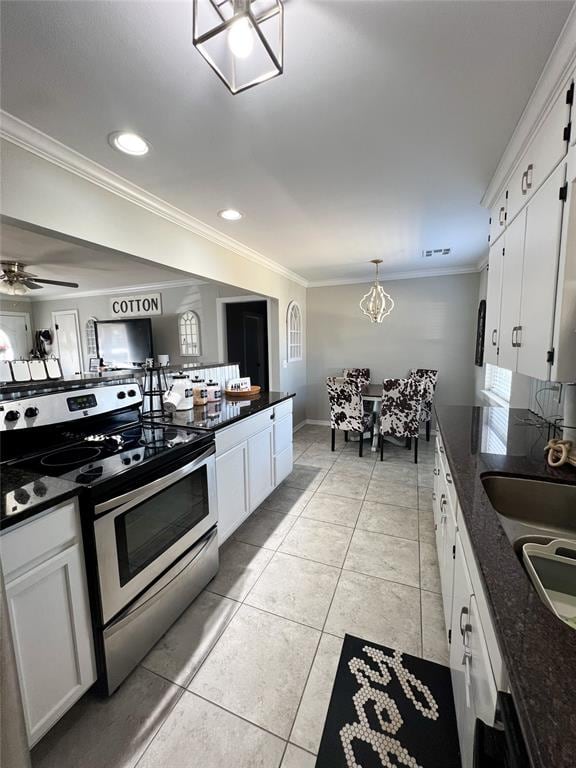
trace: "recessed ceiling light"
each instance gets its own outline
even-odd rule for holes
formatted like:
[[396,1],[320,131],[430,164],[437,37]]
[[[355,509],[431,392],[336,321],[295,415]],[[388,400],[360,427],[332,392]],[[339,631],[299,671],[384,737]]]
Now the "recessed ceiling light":
[[150,149],[148,142],[137,134],[130,132],[117,132],[110,134],[109,139],[111,145],[116,149],[124,153],[135,156],[142,156],[147,154]]
[[223,219],[229,221],[235,221],[239,220],[244,216],[241,212],[235,209],[223,209],[218,212],[218,216]]

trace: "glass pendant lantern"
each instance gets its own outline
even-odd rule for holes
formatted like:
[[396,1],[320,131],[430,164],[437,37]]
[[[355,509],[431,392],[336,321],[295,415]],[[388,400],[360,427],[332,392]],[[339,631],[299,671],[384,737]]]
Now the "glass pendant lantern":
[[282,74],[283,70],[283,5],[281,0],[193,0],[193,44],[218,76],[234,95]]
[[390,295],[385,292],[379,281],[379,266],[383,261],[380,259],[375,259],[370,261],[376,265],[376,278],[374,283],[369,292],[364,295],[359,305],[363,313],[369,317],[372,323],[382,323],[383,319],[391,312],[394,307],[394,302]]

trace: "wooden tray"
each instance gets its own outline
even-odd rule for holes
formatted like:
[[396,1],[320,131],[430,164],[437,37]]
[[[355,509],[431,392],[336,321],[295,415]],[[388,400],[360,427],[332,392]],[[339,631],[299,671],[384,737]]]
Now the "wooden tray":
[[254,397],[259,394],[261,390],[261,386],[253,386],[248,390],[243,391],[229,390],[225,389],[224,392],[228,399],[236,399],[249,398]]

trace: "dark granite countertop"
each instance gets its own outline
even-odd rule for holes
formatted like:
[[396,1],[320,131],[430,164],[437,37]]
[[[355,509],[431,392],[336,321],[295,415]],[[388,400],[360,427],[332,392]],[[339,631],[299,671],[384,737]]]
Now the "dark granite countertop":
[[62,479],[26,471],[10,466],[3,465],[0,469],[0,497],[1,501],[0,516],[0,531],[19,524],[79,494],[82,489],[81,485]]
[[263,392],[254,398],[239,398],[234,400],[224,395],[220,403],[209,403],[204,406],[198,406],[186,411],[178,411],[170,417],[156,419],[162,421],[168,421],[179,426],[216,430],[223,428],[295,396],[293,393],[277,392]]
[[[548,437],[547,427],[526,410],[453,406],[436,408],[437,418],[466,526],[484,582],[486,594],[520,722],[534,768],[572,768],[576,763],[576,705],[574,699],[576,684],[576,632],[552,614],[542,603],[502,527],[481,482],[481,474],[491,472],[533,478],[576,483],[576,470],[569,468],[551,469],[545,461],[544,446]],[[494,428],[496,414],[508,416],[507,439],[503,442]]]

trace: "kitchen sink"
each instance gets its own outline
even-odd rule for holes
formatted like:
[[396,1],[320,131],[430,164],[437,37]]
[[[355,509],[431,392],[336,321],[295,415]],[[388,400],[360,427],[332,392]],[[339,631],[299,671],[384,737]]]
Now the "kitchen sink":
[[482,483],[491,502],[498,514],[503,527],[514,548],[518,551],[526,541],[545,540],[556,538],[576,539],[576,485],[491,474],[482,476]]

